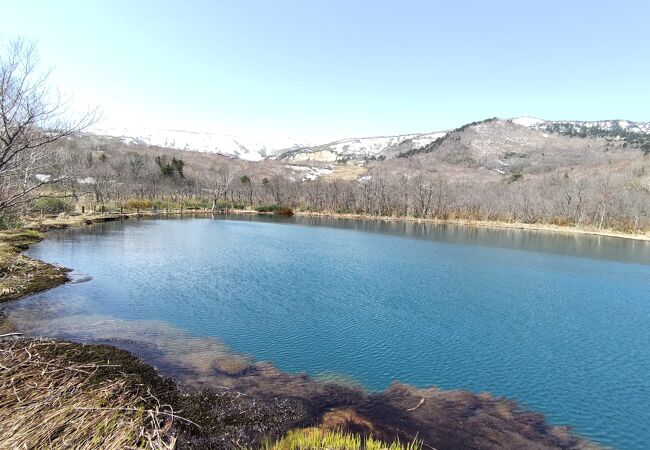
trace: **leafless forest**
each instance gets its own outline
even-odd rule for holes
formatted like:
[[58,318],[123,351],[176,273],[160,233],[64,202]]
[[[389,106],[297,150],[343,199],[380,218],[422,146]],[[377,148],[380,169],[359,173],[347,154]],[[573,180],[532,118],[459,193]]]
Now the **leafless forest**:
[[303,179],[301,171],[280,161],[247,162],[217,155],[124,144],[116,139],[79,136],[65,139],[52,155],[67,173],[66,180],[50,188],[88,209],[109,208],[155,208],[174,207],[218,209],[256,207],[273,204],[314,212],[352,213],[365,215],[447,219],[460,219],[552,224],[642,232],[650,228],[650,158],[635,150],[625,151],[610,150],[603,158],[600,150],[584,153],[576,160],[575,155],[557,156],[545,164],[535,164],[536,154],[514,158],[524,161],[502,173],[491,169],[488,162],[465,158],[461,161],[450,161],[447,153],[430,153],[367,163],[361,166],[345,164],[333,165],[333,172],[313,180]]
[[546,130],[531,129],[506,120],[491,119],[462,126],[427,146],[400,153],[394,149],[381,157],[319,161],[315,153],[304,153],[296,163],[295,154],[254,162],[200,152],[171,150],[82,132],[95,121],[92,111],[71,122],[66,120],[65,104],[48,90],[46,74],[39,73],[32,47],[18,40],[8,45],[0,63],[0,214],[3,226],[10,226],[15,217],[31,213],[53,214],[100,210],[166,208],[205,209],[261,208],[273,205],[307,211],[448,220],[458,219],[551,224],[642,233],[650,230],[650,140],[647,136],[618,132],[586,133],[560,127]]

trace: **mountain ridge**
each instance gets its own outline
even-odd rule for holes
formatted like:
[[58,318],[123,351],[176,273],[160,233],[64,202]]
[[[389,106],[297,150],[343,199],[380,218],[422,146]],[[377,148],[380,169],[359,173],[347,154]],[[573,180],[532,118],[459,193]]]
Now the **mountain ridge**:
[[508,119],[493,118],[470,123],[455,129],[421,133],[346,138],[320,144],[291,137],[261,139],[253,137],[244,137],[221,133],[203,132],[173,129],[117,128],[97,129],[87,132],[87,134],[119,139],[129,145],[149,145],[180,150],[190,150],[208,153],[214,153],[233,158],[251,161],[259,161],[267,159],[276,159],[294,163],[315,161],[326,162],[338,162],[363,161],[418,154],[429,147],[438,144],[452,133],[494,121],[513,124],[544,133],[552,133],[574,137],[603,137],[627,140],[634,144],[643,145],[650,141],[650,122],[631,121],[622,119],[589,121],[567,120],[549,120],[528,116],[522,116]]

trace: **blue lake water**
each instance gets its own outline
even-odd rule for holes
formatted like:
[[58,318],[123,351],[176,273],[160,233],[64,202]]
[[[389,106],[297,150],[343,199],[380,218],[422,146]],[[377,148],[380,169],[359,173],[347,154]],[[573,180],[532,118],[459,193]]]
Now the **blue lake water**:
[[[168,325],[191,336],[216,338],[232,350],[275,363],[282,371],[333,374],[353,379],[372,390],[384,390],[394,379],[420,386],[490,392],[517,400],[524,406],[544,413],[552,423],[571,425],[581,435],[617,448],[642,449],[650,447],[650,243],[592,236],[417,224],[296,218],[220,217],[212,219],[133,220],[95,225],[86,229],[56,232],[29,251],[33,257],[61,264],[93,278],[89,282],[66,285],[2,307],[4,314],[26,332],[83,338],[83,316],[99,328],[105,323],[137,323],[140,319]],[[24,314],[41,309],[27,321]],[[111,332],[120,337],[120,325]]]

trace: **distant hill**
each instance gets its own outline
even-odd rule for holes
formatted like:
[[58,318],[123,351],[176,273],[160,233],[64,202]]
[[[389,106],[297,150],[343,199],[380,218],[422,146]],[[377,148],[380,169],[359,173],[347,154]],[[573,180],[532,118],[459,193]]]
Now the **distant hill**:
[[[518,161],[518,165],[537,166],[542,169],[552,158],[571,159],[582,151],[581,161],[586,153],[595,158],[593,162],[598,162],[604,153],[637,152],[650,153],[650,123],[621,120],[586,121],[551,121],[530,117],[520,117],[511,119],[493,118],[464,125],[454,130],[417,134],[355,138],[344,139],[323,144],[316,144],[289,137],[279,139],[265,140],[223,134],[178,130],[124,129],[96,129],[89,134],[117,139],[128,145],[143,145],[220,154],[228,157],[251,161],[274,159],[291,163],[349,163],[398,158],[408,158],[431,153],[441,155],[445,162],[455,164],[480,164],[500,172],[507,171],[513,160]],[[536,158],[543,154],[547,163]]]
[[375,159],[379,157],[389,158],[406,151],[423,147],[445,136],[446,132],[434,132],[436,133],[402,135],[344,139],[316,146],[293,149],[278,155],[277,159],[286,159],[294,162],[313,161],[342,162],[353,160]]
[[526,117],[505,120],[494,118],[468,124],[446,133],[443,137],[423,147],[413,149],[396,155],[397,159],[417,158],[423,163],[482,168],[486,168],[503,175],[525,173],[540,173],[560,167],[589,166],[636,158],[647,153],[650,146],[650,124],[624,121],[580,122],[556,122]]
[[278,153],[289,150],[315,146],[315,144],[308,141],[302,141],[291,137],[261,141],[255,138],[236,136],[225,134],[179,130],[135,128],[112,129],[98,129],[92,130],[87,134],[116,138],[127,144],[154,146],[179,150],[188,150],[219,154],[230,157],[251,161],[259,161]]

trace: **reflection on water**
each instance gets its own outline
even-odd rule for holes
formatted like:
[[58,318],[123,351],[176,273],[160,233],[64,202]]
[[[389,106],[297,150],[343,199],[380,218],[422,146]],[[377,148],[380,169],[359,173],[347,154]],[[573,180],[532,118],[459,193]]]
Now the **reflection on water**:
[[[474,245],[496,247],[577,257],[592,258],[644,264],[650,264],[650,241],[610,237],[593,234],[519,229],[409,221],[365,219],[340,219],[328,217],[308,216],[278,216],[237,214],[238,215],[215,215],[207,216],[212,220],[226,220],[230,221],[326,227],[340,229],[385,234],[464,245]],[[145,226],[154,219],[143,218],[122,222],[98,223],[83,229],[64,229],[48,233],[48,239],[67,240],[81,235],[97,237],[110,234],[127,224],[131,227]],[[177,217],[168,220],[188,220],[206,218],[205,215],[185,215],[181,218]]]
[[9,319],[5,324],[30,334],[112,343],[133,351],[166,372],[187,382],[262,391],[260,378],[277,384],[279,391],[297,392],[300,379],[284,373],[302,373],[381,391],[396,379],[419,386],[487,391],[517,399],[526,406],[544,412],[553,422],[573,424],[584,435],[623,448],[640,448],[650,437],[646,424],[650,419],[645,400],[650,389],[650,331],[646,325],[650,314],[650,243],[595,236],[401,222],[237,216],[212,219],[138,220],[100,224],[81,230],[61,230],[29,250],[32,256],[73,268],[85,282],[67,285],[0,308]]
[[537,230],[444,224],[410,221],[362,219],[339,219],[327,217],[281,217],[233,215],[226,218],[233,220],[318,226],[405,236],[418,239],[426,239],[456,244],[490,246],[556,254],[650,264],[650,241],[618,238],[597,235],[566,232],[553,232]]

